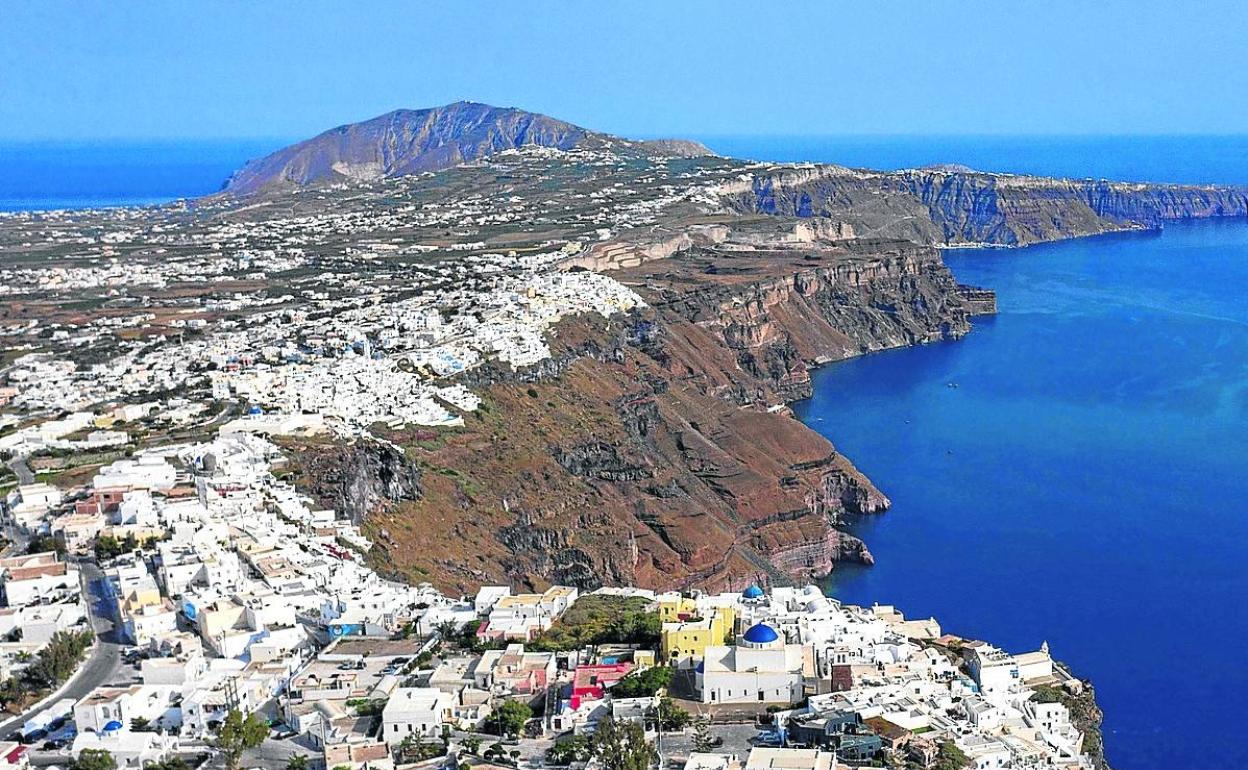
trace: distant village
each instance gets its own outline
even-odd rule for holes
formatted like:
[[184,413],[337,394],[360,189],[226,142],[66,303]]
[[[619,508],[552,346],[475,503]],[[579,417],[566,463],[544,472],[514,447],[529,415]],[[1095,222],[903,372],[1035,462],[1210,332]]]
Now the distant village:
[[[605,275],[563,266],[619,232],[655,225],[657,212],[676,204],[713,207],[710,192],[726,173],[683,173],[655,191],[660,175],[673,173],[656,159],[653,173],[630,178],[637,190],[615,180],[619,158],[601,151],[564,152],[584,169],[605,169],[585,181],[585,189],[534,200],[500,190],[491,196],[480,192],[403,205],[416,186],[411,180],[392,181],[374,195],[352,191],[354,207],[318,205],[315,213],[237,220],[219,217],[210,205],[184,216],[175,210],[145,220],[131,211],[0,213],[0,295],[13,302],[94,298],[96,306],[50,322],[42,312],[0,325],[0,340],[10,351],[0,402],[28,412],[75,410],[105,401],[136,401],[178,389],[217,399],[234,397],[264,409],[321,414],[347,433],[375,424],[455,425],[458,412],[473,411],[477,400],[460,389],[438,384],[490,360],[519,370],[551,357],[546,337],[562,318],[587,313],[610,315],[645,305],[636,293]],[[520,222],[546,227],[555,239],[537,233],[505,250],[485,241],[483,233],[515,229]],[[517,172],[555,151],[532,148],[496,155],[489,166]],[[3,257],[55,243],[56,257],[10,266]],[[336,245],[329,254],[316,251],[326,240]]]

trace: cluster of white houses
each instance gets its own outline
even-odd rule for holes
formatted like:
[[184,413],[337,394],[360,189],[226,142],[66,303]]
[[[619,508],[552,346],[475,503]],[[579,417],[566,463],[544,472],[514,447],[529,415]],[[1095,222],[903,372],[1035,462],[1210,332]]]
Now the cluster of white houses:
[[[520,699],[537,708],[539,734],[590,733],[601,718],[643,719],[655,697],[613,698],[613,685],[650,665],[674,667],[673,694],[700,702],[703,709],[777,711],[773,740],[845,762],[871,761],[887,750],[931,759],[937,742],[955,743],[979,768],[1091,766],[1065,705],[1037,697],[1037,685],[1078,689],[1078,682],[1054,665],[1046,650],[1020,655],[942,635],[935,620],[909,621],[891,608],[844,606],[812,586],[709,595],[611,587],[594,593],[640,598],[662,620],[657,650],[627,645],[557,651],[526,649],[582,597],[576,588],[555,585],[539,593],[516,593],[504,586],[484,586],[474,598],[450,599],[427,585],[413,586],[381,579],[359,557],[371,545],[353,524],[316,507],[272,473],[284,460],[273,444],[249,431],[255,419],[231,422],[211,442],[149,449],[101,467],[86,488],[69,496],[43,484],[20,486],[8,501],[9,522],[23,531],[52,533],[71,555],[84,554],[102,538],[139,547],[105,561],[105,606],[136,658],[134,666],[74,704],[71,749],[104,748],[131,766],[170,754],[183,740],[210,738],[230,710],[261,711],[309,737],[331,766],[388,767],[410,743],[442,736],[444,728],[481,729],[502,700]],[[0,647],[0,667],[12,674],[58,630],[84,628],[88,615],[74,563],[50,550],[0,560],[0,633],[21,627],[21,638]],[[437,633],[471,624],[485,653],[433,656]]]

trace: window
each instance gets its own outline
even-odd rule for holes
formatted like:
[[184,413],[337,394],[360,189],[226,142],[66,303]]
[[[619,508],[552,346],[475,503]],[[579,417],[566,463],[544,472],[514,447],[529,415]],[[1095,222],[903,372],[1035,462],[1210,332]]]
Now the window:
[[758,693],[758,700],[761,702],[765,700],[765,695],[763,690],[759,690]]

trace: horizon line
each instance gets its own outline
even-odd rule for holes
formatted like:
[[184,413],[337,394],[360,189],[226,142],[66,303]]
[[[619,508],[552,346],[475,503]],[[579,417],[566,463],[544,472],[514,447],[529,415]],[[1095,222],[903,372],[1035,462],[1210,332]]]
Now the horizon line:
[[[963,139],[991,138],[997,139],[1065,138],[1072,139],[1125,138],[1139,139],[1160,138],[1235,138],[1248,137],[1248,129],[1240,131],[1214,132],[1197,131],[1191,132],[916,132],[909,131],[887,132],[668,132],[620,133],[605,131],[621,138],[641,140],[666,139],[744,139],[763,138],[786,139],[897,139],[920,138]],[[38,137],[0,136],[0,144],[22,145],[90,145],[124,143],[235,142],[301,142],[319,135],[310,134],[301,138],[286,137],[275,135],[135,136],[63,137]]]

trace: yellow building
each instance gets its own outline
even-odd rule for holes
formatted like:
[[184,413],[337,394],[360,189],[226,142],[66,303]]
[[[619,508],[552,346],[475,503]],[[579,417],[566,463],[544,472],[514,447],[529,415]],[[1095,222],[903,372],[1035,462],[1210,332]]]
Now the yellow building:
[[658,596],[657,600],[661,623],[677,623],[698,616],[697,604],[695,599],[681,595],[677,592],[667,592]]
[[[679,661],[686,658],[702,658],[708,646],[723,645],[732,638],[735,621],[735,608],[731,607],[705,608],[705,615],[701,617],[694,615],[683,615],[683,619],[663,623],[661,631],[661,652],[663,660],[669,662]],[[661,608],[661,618],[667,618],[663,614]]]

